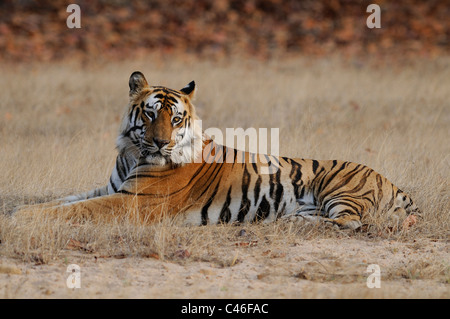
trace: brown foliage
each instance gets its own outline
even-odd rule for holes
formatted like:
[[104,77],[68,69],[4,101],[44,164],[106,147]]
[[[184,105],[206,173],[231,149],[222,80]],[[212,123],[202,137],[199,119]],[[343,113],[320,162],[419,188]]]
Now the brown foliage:
[[[399,1],[323,0],[318,1],[276,0],[201,0],[193,2],[179,0],[161,1],[107,1],[103,0],[75,1],[81,8],[81,29],[68,29],[66,19],[71,14],[65,11],[72,1],[60,0],[21,1],[5,0],[0,3],[0,48],[2,59],[23,61],[32,60],[50,60],[78,57],[121,59],[125,57],[139,57],[151,52],[193,54],[200,57],[209,56],[218,57],[244,54],[266,58],[274,55],[295,53],[322,55],[338,51],[346,55],[391,55],[434,56],[449,53],[450,19],[450,7],[446,1],[403,0]],[[368,29],[365,21],[370,13],[366,13],[367,6],[374,1],[381,6],[381,29]]]

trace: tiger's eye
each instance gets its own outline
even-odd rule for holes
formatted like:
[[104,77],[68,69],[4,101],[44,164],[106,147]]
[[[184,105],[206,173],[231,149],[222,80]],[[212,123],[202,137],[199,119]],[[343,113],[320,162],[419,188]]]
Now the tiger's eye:
[[145,112],[145,115],[152,121],[156,120],[155,119],[155,114],[152,112]]
[[181,119],[181,118],[177,116],[178,117],[174,117],[173,119],[173,123],[177,123],[182,120]]

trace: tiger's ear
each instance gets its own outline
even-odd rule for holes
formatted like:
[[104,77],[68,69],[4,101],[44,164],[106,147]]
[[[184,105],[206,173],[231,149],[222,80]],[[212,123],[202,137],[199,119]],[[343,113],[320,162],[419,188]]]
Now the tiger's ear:
[[142,73],[138,71],[131,73],[131,75],[129,81],[129,89],[130,87],[129,95],[131,96],[135,94],[140,92],[143,88],[148,87],[148,85],[147,81]]
[[192,81],[190,83],[180,90],[182,92],[188,96],[190,100],[193,100],[195,97],[196,90],[195,83],[196,82]]

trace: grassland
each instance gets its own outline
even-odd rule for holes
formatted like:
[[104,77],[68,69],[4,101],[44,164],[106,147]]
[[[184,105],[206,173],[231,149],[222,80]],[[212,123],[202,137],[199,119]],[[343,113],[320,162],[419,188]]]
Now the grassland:
[[[448,58],[397,64],[368,64],[336,58],[314,60],[305,58],[265,62],[245,60],[214,62],[151,57],[147,60],[110,63],[76,62],[41,64],[1,65],[0,84],[2,88],[0,104],[0,209],[4,214],[0,215],[0,298],[119,297],[184,298],[349,298],[356,297],[421,298],[449,298],[450,264],[448,241],[450,226],[450,62]],[[28,223],[10,220],[8,212],[20,204],[38,202],[77,193],[106,184],[115,160],[114,143],[121,116],[127,103],[128,77],[135,69],[144,72],[150,84],[181,88],[194,79],[198,86],[196,106],[204,127],[280,128],[280,153],[285,156],[322,159],[343,159],[366,164],[387,177],[403,190],[408,192],[424,213],[424,219],[409,231],[356,233],[339,231],[318,225],[307,225],[289,221],[279,221],[269,225],[182,227],[169,220],[157,225],[139,226],[129,224],[97,225],[92,224],[74,225],[62,221],[50,222],[40,218]],[[66,266],[74,262],[82,268],[82,289],[71,290],[66,287]],[[366,269],[369,264],[380,264],[382,285],[380,289],[366,287]]]

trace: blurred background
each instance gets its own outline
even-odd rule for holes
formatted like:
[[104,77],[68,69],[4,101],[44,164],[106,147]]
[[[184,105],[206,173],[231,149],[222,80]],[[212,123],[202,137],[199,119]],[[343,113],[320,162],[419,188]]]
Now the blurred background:
[[[93,59],[117,59],[145,57],[148,53],[165,55],[171,53],[176,55],[218,59],[239,56],[248,56],[260,59],[278,58],[297,54],[319,56],[337,53],[346,57],[385,57],[390,59],[410,57],[432,58],[450,53],[450,1],[396,0],[315,0],[311,1],[283,0],[202,0],[195,1],[175,0],[154,1],[118,0],[1,0],[0,5],[0,59],[10,61],[50,61],[70,58]],[[381,29],[370,29],[366,27],[367,5],[375,3],[381,7]],[[81,29],[68,29],[66,19],[71,13],[66,12],[67,6],[76,2],[81,8]]]

